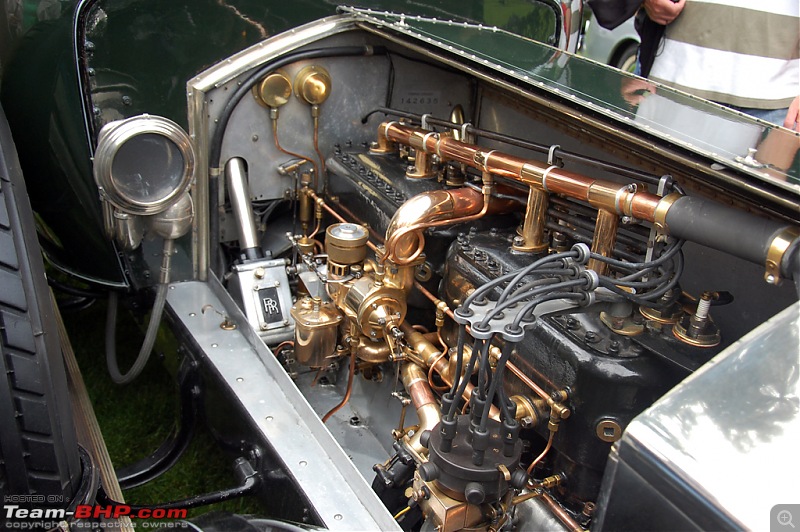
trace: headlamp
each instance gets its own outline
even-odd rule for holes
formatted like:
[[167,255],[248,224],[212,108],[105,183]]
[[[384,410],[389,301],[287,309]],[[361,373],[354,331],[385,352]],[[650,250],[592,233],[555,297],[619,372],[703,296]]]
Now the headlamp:
[[100,132],[94,159],[94,178],[104,198],[122,212],[138,215],[151,215],[165,211],[182,195],[192,181],[195,161],[190,139],[180,126],[168,119],[144,114],[107,124]]

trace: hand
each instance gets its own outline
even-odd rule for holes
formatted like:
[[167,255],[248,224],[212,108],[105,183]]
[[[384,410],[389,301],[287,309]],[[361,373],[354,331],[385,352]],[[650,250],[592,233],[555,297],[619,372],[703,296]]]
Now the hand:
[[655,22],[662,25],[667,25],[676,19],[683,9],[685,4],[685,0],[679,0],[674,2],[673,0],[644,0],[643,5],[649,18]]
[[633,107],[637,107],[645,98],[648,94],[653,94],[657,91],[655,85],[645,79],[637,77],[632,77],[622,80],[621,91],[622,96],[627,103]]
[[789,129],[796,131],[800,131],[800,95],[793,100],[788,109],[788,111],[784,121],[783,126]]

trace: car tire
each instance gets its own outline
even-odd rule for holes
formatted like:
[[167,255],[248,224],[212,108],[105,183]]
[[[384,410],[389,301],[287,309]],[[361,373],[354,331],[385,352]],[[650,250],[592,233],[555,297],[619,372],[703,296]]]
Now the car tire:
[[48,287],[34,219],[11,134],[4,111],[0,107],[0,428],[0,497],[5,502],[31,503],[35,506],[66,507],[80,483],[81,466],[54,309]]
[[626,72],[633,73],[635,69],[639,44],[635,42],[631,42],[622,46],[619,51],[615,54],[615,58],[611,64],[617,68]]

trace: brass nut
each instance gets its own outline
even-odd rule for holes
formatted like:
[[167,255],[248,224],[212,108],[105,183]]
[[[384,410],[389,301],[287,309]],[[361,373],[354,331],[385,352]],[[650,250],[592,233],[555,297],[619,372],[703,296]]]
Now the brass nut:
[[596,429],[596,434],[598,438],[605,442],[613,443],[619,440],[622,435],[622,428],[617,421],[610,419],[605,419],[598,422]]

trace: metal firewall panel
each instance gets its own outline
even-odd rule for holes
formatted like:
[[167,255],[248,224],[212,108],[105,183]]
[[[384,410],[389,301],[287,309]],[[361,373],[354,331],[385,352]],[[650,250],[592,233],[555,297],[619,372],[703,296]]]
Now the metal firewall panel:
[[[319,126],[319,147],[329,150],[334,144],[348,142],[358,145],[372,140],[382,115],[375,115],[364,125],[360,120],[336,121],[332,117],[346,115],[362,117],[377,107],[384,105],[388,87],[390,63],[386,55],[368,58],[329,58],[312,61],[301,61],[279,69],[292,81],[300,70],[309,65],[321,65],[330,73],[332,83],[329,99],[320,105]],[[294,188],[291,176],[281,175],[276,166],[260,164],[264,161],[287,162],[297,158],[278,151],[275,144],[269,109],[259,104],[251,94],[243,98],[234,111],[224,137],[221,160],[225,161],[233,157],[241,157],[248,162],[250,197],[254,200],[279,199]],[[279,108],[277,124],[278,136],[282,148],[320,162],[313,145],[313,125],[310,106],[293,95],[285,105]],[[210,116],[215,116],[227,101],[227,95],[237,88],[238,79],[208,92]],[[364,34],[331,37],[326,41],[326,45],[351,45],[364,44]],[[326,158],[332,153],[323,153]]]
[[[268,443],[282,463],[283,468],[294,481],[316,511],[326,528],[333,530],[400,530],[397,524],[345,453],[333,438],[270,351],[264,344],[217,280],[213,278],[208,282],[187,282],[170,285],[168,304],[175,319],[191,338],[205,361],[211,365],[222,381],[218,384],[237,397],[241,405],[241,412],[257,430],[260,437]],[[238,326],[232,330],[220,329],[220,316],[212,312],[202,312],[209,305],[223,312]]]

